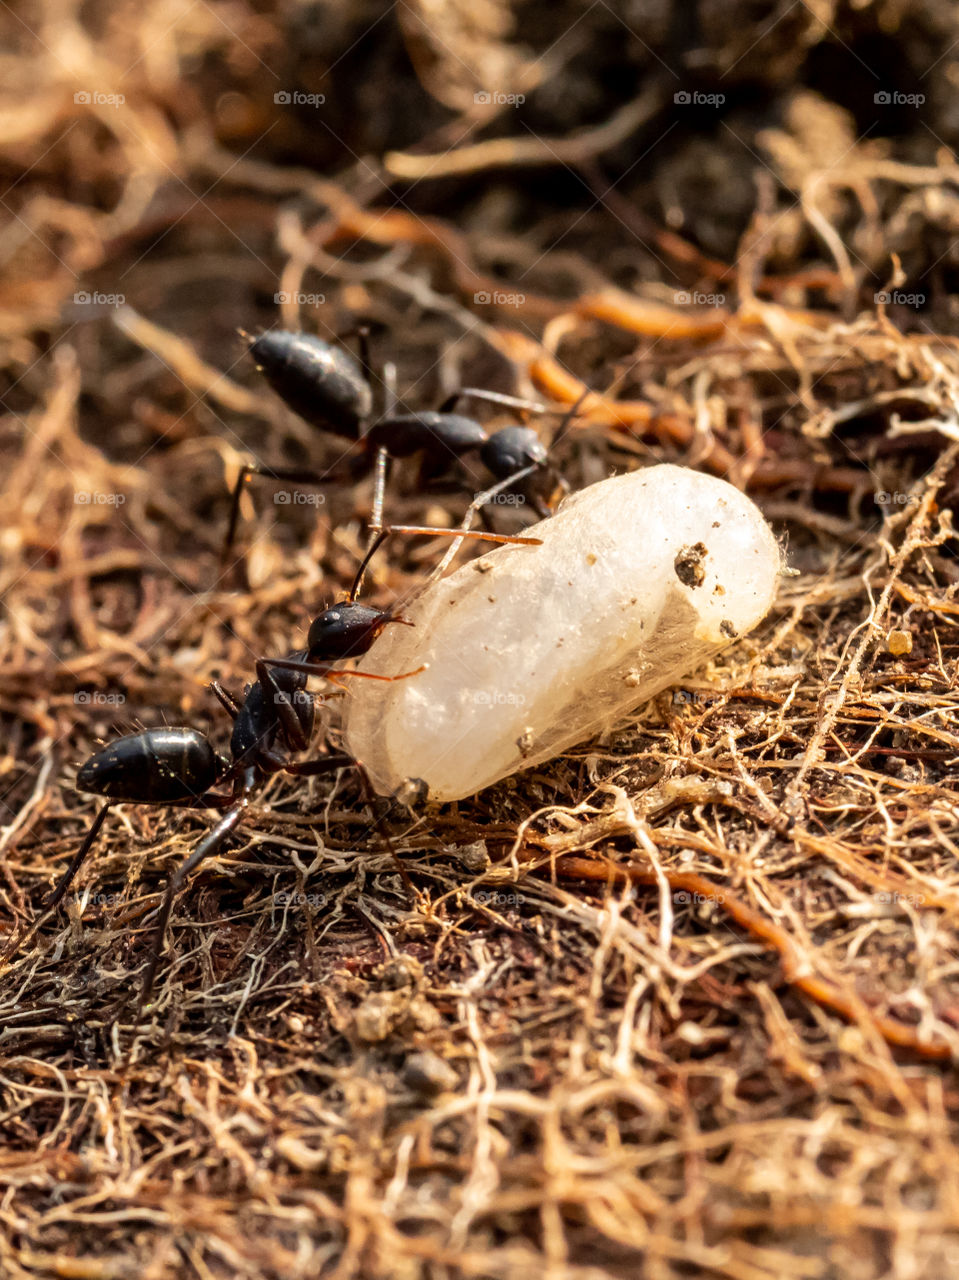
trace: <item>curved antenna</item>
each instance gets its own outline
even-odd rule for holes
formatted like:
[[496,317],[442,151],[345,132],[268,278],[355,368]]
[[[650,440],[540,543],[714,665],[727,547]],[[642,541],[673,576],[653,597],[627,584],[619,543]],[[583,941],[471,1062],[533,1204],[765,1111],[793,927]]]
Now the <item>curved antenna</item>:
[[376,533],[365,554],[356,573],[348,595],[348,603],[354,603],[362,586],[363,579],[370,562],[376,553],[389,536],[391,531],[388,527],[380,530]]

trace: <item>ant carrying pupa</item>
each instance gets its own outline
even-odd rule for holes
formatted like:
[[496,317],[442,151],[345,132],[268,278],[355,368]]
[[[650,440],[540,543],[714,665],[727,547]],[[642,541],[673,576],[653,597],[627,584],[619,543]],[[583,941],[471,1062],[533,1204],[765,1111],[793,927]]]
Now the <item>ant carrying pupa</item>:
[[[95,753],[79,770],[77,785],[106,799],[51,897],[49,906],[59,904],[115,802],[218,808],[221,817],[172,876],[162,902],[139,1005],[148,1002],[174,898],[194,868],[217,851],[241,821],[253,797],[276,773],[313,776],[345,767],[357,768],[376,828],[396,856],[375,809],[375,795],[425,795],[436,802],[462,798],[604,730],[759,622],[772,603],[781,559],[775,539],[754,503],[724,481],[675,466],[655,467],[592,484],[520,536],[471,530],[470,521],[495,495],[540,474],[542,458],[507,473],[474,498],[459,528],[382,527],[385,440],[407,431],[435,440],[433,417],[409,414],[409,423],[387,415],[362,438],[380,464],[371,541],[347,597],[314,618],[305,648],[256,662],[256,679],[239,701],[214,682],[213,691],[235,722],[227,760],[194,728],[154,729],[124,737]],[[268,334],[296,375],[271,374],[291,405],[315,423],[351,436],[370,421],[372,394],[356,360],[319,339],[306,343],[302,335]],[[405,600],[383,609],[357,599],[371,557],[391,533],[446,535],[454,540],[440,566]],[[341,720],[346,752],[330,750],[310,761],[290,758],[309,749],[316,705],[306,686],[312,675],[333,681],[356,677]],[[505,544],[445,578],[441,576],[465,536]],[[360,668],[346,672],[331,664],[359,658]],[[438,426],[452,435],[451,412]],[[290,472],[277,478],[313,480]]]
[[[174,899],[198,864],[216,854],[247,812],[251,799],[279,772],[301,777],[317,776],[344,768],[357,769],[375,826],[411,891],[407,875],[376,812],[374,793],[362,762],[342,752],[328,751],[312,760],[297,761],[290,758],[309,749],[315,726],[316,702],[306,688],[308,676],[320,676],[334,684],[351,677],[378,683],[393,683],[421,675],[423,666],[394,675],[338,669],[330,664],[364,655],[389,625],[412,626],[395,608],[379,609],[357,599],[368,564],[388,536],[395,533],[461,535],[462,531],[399,526],[381,529],[364,556],[346,599],[325,609],[311,624],[306,649],[291,652],[285,659],[255,661],[256,678],[239,701],[215,680],[209,687],[233,720],[229,760],[218,753],[206,735],[191,727],[159,727],[117,738],[90,756],[77,770],[76,789],[104,797],[104,802],[45,905],[50,911],[59,905],[96,840],[113,805],[123,803],[220,810],[222,815],[170,878],[159,911],[151,955],[141,986],[139,1012],[148,1004]],[[475,531],[469,536],[489,541],[531,544],[535,539]]]

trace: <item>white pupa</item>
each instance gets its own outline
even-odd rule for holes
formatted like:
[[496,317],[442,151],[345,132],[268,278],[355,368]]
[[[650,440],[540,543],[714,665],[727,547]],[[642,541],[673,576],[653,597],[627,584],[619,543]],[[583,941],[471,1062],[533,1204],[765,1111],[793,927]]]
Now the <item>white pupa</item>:
[[403,614],[416,625],[387,627],[361,663],[359,669],[392,674],[429,664],[420,674],[394,683],[354,680],[344,708],[346,749],[365,765],[378,792],[391,795],[410,778],[426,784],[431,801],[464,798],[515,772],[541,762],[609,728],[759,623],[773,603],[782,559],[775,537],[755,504],[727,482],[677,466],[661,465],[599,482],[570,497],[555,515],[524,531],[543,545],[503,545],[431,585]]

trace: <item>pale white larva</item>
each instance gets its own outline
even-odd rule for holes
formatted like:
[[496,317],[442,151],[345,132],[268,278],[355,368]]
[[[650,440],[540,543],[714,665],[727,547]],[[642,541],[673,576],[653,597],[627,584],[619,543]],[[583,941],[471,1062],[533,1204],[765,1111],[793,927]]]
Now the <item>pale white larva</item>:
[[415,677],[389,684],[354,680],[344,710],[346,749],[365,765],[378,791],[390,795],[410,778],[424,782],[431,800],[447,801],[468,796],[504,777],[548,759],[614,725],[656,693],[682,678],[763,618],[773,603],[782,558],[774,535],[754,503],[725,481],[673,465],[661,465],[597,483],[568,499],[556,514],[525,531],[543,540],[541,546],[501,546],[433,584],[404,613],[415,627],[391,626],[381,635],[359,668],[382,673],[429,666]]

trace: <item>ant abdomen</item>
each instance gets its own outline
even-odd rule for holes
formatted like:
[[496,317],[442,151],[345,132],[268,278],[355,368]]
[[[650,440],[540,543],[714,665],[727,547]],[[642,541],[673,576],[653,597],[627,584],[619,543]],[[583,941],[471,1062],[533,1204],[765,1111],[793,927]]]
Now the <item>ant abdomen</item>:
[[250,346],[250,353],[271,387],[290,408],[312,426],[354,440],[358,439],[372,412],[372,390],[361,366],[350,353],[311,334],[281,330],[272,330],[254,339]]
[[224,769],[224,764],[206,737],[196,729],[182,727],[162,727],[124,736],[106,745],[84,762],[77,774],[77,788],[112,800],[139,803],[175,803],[198,796],[211,788]]

